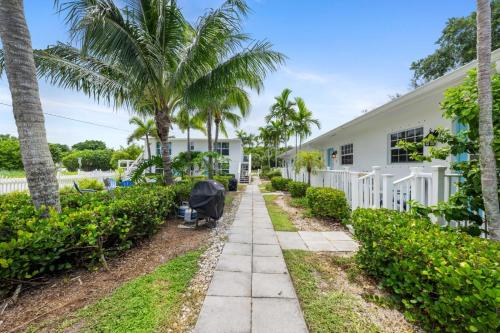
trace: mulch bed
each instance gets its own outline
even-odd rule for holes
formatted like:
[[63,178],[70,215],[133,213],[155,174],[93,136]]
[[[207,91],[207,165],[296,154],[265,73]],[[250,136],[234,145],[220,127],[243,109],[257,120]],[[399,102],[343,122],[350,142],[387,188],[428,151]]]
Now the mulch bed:
[[197,230],[183,229],[177,228],[179,220],[169,220],[151,239],[143,241],[135,247],[122,255],[108,260],[110,271],[102,269],[96,271],[78,270],[45,280],[42,285],[23,290],[15,305],[8,307],[0,319],[0,332],[14,332],[23,331],[30,325],[43,321],[56,319],[96,301],[109,294],[122,284],[139,276],[152,272],[156,267],[185,252],[198,248],[207,241],[210,233],[209,229],[201,228]]

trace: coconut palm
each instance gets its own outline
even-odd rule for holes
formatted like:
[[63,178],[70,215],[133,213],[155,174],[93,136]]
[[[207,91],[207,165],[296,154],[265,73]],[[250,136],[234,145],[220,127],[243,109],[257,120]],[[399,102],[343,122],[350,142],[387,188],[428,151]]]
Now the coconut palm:
[[187,132],[187,151],[186,149],[187,154],[186,156],[188,161],[192,160],[191,159],[191,138],[190,134],[192,129],[198,130],[206,134],[206,129],[204,125],[204,122],[202,118],[198,116],[192,116],[196,111],[186,106],[180,108],[175,116],[174,121],[182,133]]
[[289,99],[292,92],[289,88],[285,88],[280,95],[275,97],[275,103],[271,106],[269,114],[265,118],[268,123],[273,119],[281,123],[282,132],[281,139],[283,143],[284,147],[286,147],[288,142],[291,130],[291,121],[295,114],[295,102]]
[[[299,97],[295,97],[295,102],[297,107],[297,111],[294,115],[292,119],[292,130],[295,135],[296,156],[298,153],[298,147],[302,146],[303,140],[308,137],[312,134],[312,126],[315,125],[319,130],[321,127],[319,120],[312,117],[312,112],[307,108],[303,99]],[[299,146],[297,144],[299,140]]]
[[477,0],[477,45],[478,67],[478,74],[477,78],[478,86],[479,120],[479,149],[481,173],[481,185],[485,209],[485,214],[488,225],[488,229],[489,233],[493,239],[500,240],[500,215],[497,178],[496,161],[495,154],[493,150],[493,142],[494,138],[492,110],[491,69],[491,9],[489,0]]
[[135,116],[129,120],[129,124],[136,125],[136,128],[128,138],[127,141],[128,145],[134,141],[140,140],[145,137],[147,152],[147,160],[151,159],[151,155],[150,138],[157,138],[158,136],[156,127],[153,119],[146,119],[144,120],[139,117]]
[[243,0],[227,0],[219,8],[209,11],[197,21],[195,26],[190,25],[183,16],[176,2],[172,0],[129,0],[125,2],[114,0],[61,0],[60,10],[65,14],[73,40],[78,42],[79,48],[63,43],[35,53],[38,66],[38,73],[57,85],[82,91],[100,101],[109,103],[116,107],[125,106],[135,110],[148,109],[155,120],[161,144],[165,183],[172,183],[171,161],[168,152],[169,133],[174,112],[181,102],[199,102],[224,95],[227,87],[237,86],[260,90],[266,75],[284,61],[284,56],[273,50],[269,42],[251,42],[250,37],[241,31],[241,21],[249,9]]
[[322,157],[322,153],[319,151],[300,151],[296,158],[294,165],[297,173],[303,168],[306,169],[308,176],[308,185],[311,185],[311,174],[313,174],[324,167],[324,163]]
[[[5,68],[11,93],[14,116],[18,132],[22,158],[29,190],[33,204],[38,209],[42,207],[53,207],[60,212],[60,204],[58,186],[55,167],[52,159],[47,140],[43,113],[40,98],[30,34],[25,20],[23,2],[18,0],[7,0],[1,2],[0,11],[0,38],[4,47],[0,63],[0,77]],[[48,213],[47,209],[44,214]]]

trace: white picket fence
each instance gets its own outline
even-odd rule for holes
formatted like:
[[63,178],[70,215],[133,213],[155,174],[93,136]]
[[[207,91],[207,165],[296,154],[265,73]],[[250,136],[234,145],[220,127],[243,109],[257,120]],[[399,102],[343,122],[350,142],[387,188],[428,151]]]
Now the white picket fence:
[[[382,174],[379,166],[373,166],[371,172],[367,173],[346,170],[321,170],[311,176],[311,185],[318,187],[329,187],[343,190],[353,210],[359,207],[366,208],[384,208],[401,211],[406,211],[410,209],[409,200],[415,201],[427,207],[435,205],[439,202],[447,201],[450,196],[455,192],[461,176],[458,174],[446,173],[447,166],[431,166],[431,172],[424,172],[422,167],[410,167],[408,176],[395,180],[393,174]],[[289,178],[307,183],[307,174],[304,170],[297,174],[289,170]],[[281,174],[286,177],[287,173],[284,167]]]
[[[104,171],[96,170],[98,171],[84,172],[80,172],[76,175],[66,175],[58,174],[57,177],[59,188],[62,188],[68,186],[73,186],[73,182],[83,179],[96,179],[102,182],[105,178],[117,176],[114,171]],[[4,194],[12,192],[24,191],[28,191],[28,186],[26,178],[0,178],[0,194]]]

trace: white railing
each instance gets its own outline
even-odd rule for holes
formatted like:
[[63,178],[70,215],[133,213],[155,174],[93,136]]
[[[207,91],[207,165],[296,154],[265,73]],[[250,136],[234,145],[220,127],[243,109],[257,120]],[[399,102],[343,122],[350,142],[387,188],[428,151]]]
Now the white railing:
[[144,153],[142,153],[134,160],[119,160],[118,162],[118,166],[124,168],[124,179],[129,179],[138,166],[144,159]]
[[[114,171],[94,171],[90,172],[80,172],[76,175],[67,175],[57,174],[57,180],[60,188],[68,186],[73,186],[73,182],[83,179],[96,179],[102,182],[105,178],[112,177],[116,175]],[[0,194],[4,194],[12,192],[17,192],[28,191],[28,186],[26,178],[0,178]]]
[[[408,176],[395,180],[393,174],[381,174],[381,168],[375,165],[370,173],[366,173],[346,170],[321,170],[311,176],[311,185],[317,187],[329,187],[339,189],[343,191],[353,210],[359,207],[366,208],[384,208],[401,211],[408,211],[410,207],[410,201],[414,201],[426,207],[435,205],[440,202],[446,201],[457,191],[457,185],[460,181],[462,175],[445,173],[447,166],[431,166],[431,172],[424,172],[422,167],[410,167]],[[290,173],[288,178],[307,183],[307,173],[302,171],[298,173]],[[282,174],[286,178],[286,168],[281,168]],[[447,221],[453,224],[460,224],[459,222]]]

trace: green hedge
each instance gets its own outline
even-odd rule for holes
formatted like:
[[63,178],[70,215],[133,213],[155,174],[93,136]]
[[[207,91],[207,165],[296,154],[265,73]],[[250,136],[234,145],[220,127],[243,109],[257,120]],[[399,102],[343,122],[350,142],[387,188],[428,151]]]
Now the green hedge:
[[266,178],[270,180],[274,177],[282,177],[281,171],[277,169],[273,169],[275,170],[270,170],[266,172],[263,174],[264,178]]
[[297,198],[304,197],[306,194],[307,189],[309,185],[305,183],[294,181],[290,181],[288,184],[288,190],[293,198]]
[[173,187],[154,185],[145,185],[126,188],[118,188],[111,192],[104,191],[82,195],[73,193],[61,195],[62,213],[58,214],[53,211],[50,218],[42,218],[31,203],[29,195],[24,193],[16,193],[0,196],[0,279],[0,287],[7,286],[13,280],[26,280],[75,267],[97,264],[105,255],[113,254],[129,248],[139,239],[154,234],[173,210],[176,193]]
[[99,169],[102,170],[109,170],[111,167],[111,160],[113,152],[110,150],[81,150],[75,151],[65,156],[62,160],[63,165],[70,171],[76,171],[79,167],[78,158],[81,158],[81,169],[85,171],[91,171]]
[[406,310],[405,314],[411,319],[419,321],[425,329],[431,331],[454,332],[498,332],[500,322],[498,312],[500,305],[499,269],[500,255],[500,243],[473,237],[454,230],[445,229],[425,219],[417,218],[407,214],[381,209],[358,209],[353,213],[352,220],[356,232],[355,237],[363,244],[356,256],[359,263],[368,273],[380,279],[383,286],[389,289],[398,296]]
[[280,176],[275,176],[277,177],[273,177],[271,180],[272,187],[276,190],[281,191],[286,191],[288,188],[288,183],[291,181],[288,179],[284,178]]
[[232,176],[221,176],[217,175],[212,178],[223,185],[224,185],[225,190],[228,191],[229,187],[229,181],[234,177]]
[[98,180],[96,179],[85,178],[78,181],[78,185],[80,189],[91,189],[99,191],[104,189],[104,184]]
[[334,219],[340,222],[345,222],[349,217],[351,211],[343,191],[337,189],[329,188],[309,187],[306,192],[307,202],[312,214],[319,217],[325,217]]

